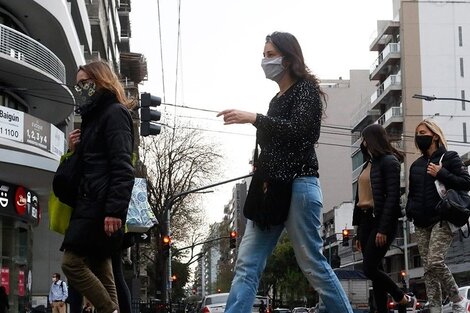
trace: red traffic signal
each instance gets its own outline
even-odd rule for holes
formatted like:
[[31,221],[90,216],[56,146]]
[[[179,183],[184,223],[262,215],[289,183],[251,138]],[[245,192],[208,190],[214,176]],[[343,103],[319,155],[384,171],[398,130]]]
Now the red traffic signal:
[[345,246],[349,246],[349,241],[350,233],[349,229],[343,229],[342,234],[342,245]]
[[166,234],[165,236],[163,236],[162,240],[164,245],[169,245],[171,242],[171,237],[167,236]]
[[235,231],[231,231],[230,234],[230,241],[229,245],[230,249],[234,249],[236,248],[237,238],[237,232]]

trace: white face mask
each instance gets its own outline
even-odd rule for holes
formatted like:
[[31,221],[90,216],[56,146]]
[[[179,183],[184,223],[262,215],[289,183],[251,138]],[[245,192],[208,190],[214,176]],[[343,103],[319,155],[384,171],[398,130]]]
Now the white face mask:
[[274,81],[279,82],[285,70],[284,66],[282,64],[283,58],[284,57],[280,56],[279,57],[271,58],[263,58],[261,64],[262,67],[265,73],[266,78]]

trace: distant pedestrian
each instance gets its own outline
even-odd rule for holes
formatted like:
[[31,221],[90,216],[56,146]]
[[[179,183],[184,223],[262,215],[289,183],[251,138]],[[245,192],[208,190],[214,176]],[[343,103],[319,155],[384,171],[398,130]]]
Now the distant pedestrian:
[[60,279],[60,274],[55,272],[52,276],[52,283],[50,288],[49,297],[49,302],[52,308],[52,313],[66,313],[66,307],[65,302],[68,297],[68,289],[67,285],[64,281]]
[[440,221],[440,217],[434,208],[441,199],[435,184],[436,179],[443,183],[447,189],[461,190],[466,191],[470,190],[470,178],[467,167],[463,163],[457,152],[447,150],[447,143],[442,130],[433,119],[425,119],[419,123],[415,130],[415,144],[422,154],[410,167],[409,178],[409,189],[406,210],[408,218],[414,222],[418,248],[424,268],[424,280],[431,313],[441,313],[442,292],[449,294],[449,298],[453,303],[453,313],[467,312],[462,298],[459,294],[458,287],[451,272],[444,262],[448,250],[453,240],[453,234],[448,222]]
[[117,313],[119,308],[116,288],[112,268],[111,256],[121,250],[124,231],[123,230],[134,180],[134,170],[131,162],[133,147],[133,122],[129,110],[132,103],[127,99],[122,85],[110,66],[102,61],[96,61],[80,66],[76,76],[75,90],[78,103],[78,111],[82,119],[81,129],[73,131],[69,148],[80,154],[81,160],[80,182],[75,206],[62,245],[64,252],[62,268],[70,283],[79,293],[87,298],[100,313]]
[[378,124],[373,124],[366,127],[362,132],[361,150],[365,163],[359,176],[358,180],[352,224],[357,227],[356,234],[356,248],[362,252],[363,258],[363,273],[372,281],[377,313],[388,313],[388,293],[398,304],[405,306],[408,302],[416,301],[404,293],[397,285],[383,270],[382,261],[396,235],[398,224],[398,220],[401,215],[400,198],[400,163],[404,158],[404,154],[392,146],[384,128]]
[[322,99],[326,98],[320,88],[318,79],[311,73],[305,64],[301,48],[296,38],[291,33],[275,32],[266,37],[262,63],[266,78],[273,80],[279,85],[279,91],[271,100],[267,115],[260,114],[231,109],[220,112],[217,116],[223,116],[225,124],[240,124],[251,123],[257,130],[257,136],[261,150],[255,169],[267,174],[268,181],[292,182],[292,195],[288,215],[283,224],[264,227],[250,220],[247,221],[246,229],[240,245],[235,270],[235,274],[225,310],[226,313],[250,313],[253,305],[261,274],[265,267],[267,258],[273,251],[282,232],[286,229],[292,243],[298,264],[311,285],[318,291],[329,312],[342,313],[351,313],[352,309],[348,299],[338,279],[322,253],[323,241],[319,232],[321,228],[322,198],[318,172],[318,162],[315,151],[315,146],[318,142],[323,111]]
[[266,305],[262,299],[260,302],[259,311],[259,313],[266,313]]

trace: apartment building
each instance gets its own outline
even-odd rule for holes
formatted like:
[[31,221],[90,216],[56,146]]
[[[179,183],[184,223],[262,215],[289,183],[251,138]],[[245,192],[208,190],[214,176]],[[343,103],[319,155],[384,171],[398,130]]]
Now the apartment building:
[[[468,17],[470,13],[470,1],[405,1],[393,0],[394,20],[377,22],[377,33],[371,38],[370,51],[377,51],[378,56],[370,68],[370,79],[378,81],[375,91],[361,103],[360,108],[351,120],[353,137],[352,146],[359,147],[361,129],[372,123],[379,123],[385,128],[396,146],[406,152],[406,158],[402,168],[402,177],[401,184],[404,203],[406,199],[409,167],[420,155],[414,145],[414,133],[417,123],[425,118],[432,118],[441,126],[448,140],[449,149],[456,151],[466,160],[470,149],[468,142],[468,104],[463,101],[437,101],[429,102],[414,98],[415,94],[464,99],[470,93],[470,21]],[[385,261],[385,268],[393,278],[401,282],[400,271],[405,269],[404,255],[408,255],[408,265],[406,280],[411,288],[419,298],[425,298],[422,266],[414,236],[414,228],[412,223],[404,223],[405,232],[400,228],[395,246],[388,254]],[[447,259],[451,270],[461,284],[470,282],[470,265],[466,260],[470,252],[469,243],[456,235]],[[363,163],[362,156],[358,148],[353,148],[352,157],[353,170],[352,177],[354,190],[356,190],[357,179]]]
[[128,95],[138,95],[137,84],[146,78],[146,63],[142,55],[130,52],[129,42],[130,32],[129,16],[130,0],[92,1],[88,0],[68,1],[28,0],[20,1],[0,0],[0,218],[1,283],[8,291],[12,312],[24,312],[27,306],[40,304],[47,305],[47,297],[53,272],[60,272],[61,254],[59,248],[63,237],[48,230],[47,206],[53,175],[66,148],[66,134],[74,128],[74,122],[79,118],[73,115],[74,99],[71,88],[75,83],[76,69],[88,60],[99,58],[109,61],[118,73],[125,78]]

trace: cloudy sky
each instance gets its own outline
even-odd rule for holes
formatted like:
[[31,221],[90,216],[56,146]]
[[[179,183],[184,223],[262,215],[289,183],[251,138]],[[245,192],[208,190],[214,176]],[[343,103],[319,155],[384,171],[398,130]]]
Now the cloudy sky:
[[[277,91],[277,84],[265,79],[260,65],[266,35],[274,31],[286,31],[295,35],[301,44],[307,65],[321,79],[348,78],[350,69],[369,69],[378,54],[368,51],[369,45],[376,30],[377,20],[392,20],[392,0],[328,0],[324,1],[300,0],[197,0],[134,0],[132,4],[131,22],[132,30],[131,50],[146,55],[149,70],[148,81],[141,86],[141,90],[160,96],[168,103],[218,111],[228,108],[236,108],[265,114],[270,99]],[[175,114],[182,119],[191,119],[222,147],[222,151],[226,156],[222,165],[224,169],[223,180],[244,175],[251,169],[247,163],[254,145],[255,128],[249,125],[238,125],[224,126],[222,121],[216,118],[214,113],[194,110],[178,109]],[[204,195],[204,205],[209,222],[220,221],[223,216],[223,206],[230,200],[232,185],[217,188],[213,194]],[[175,113],[174,107],[162,106],[170,115]]]

